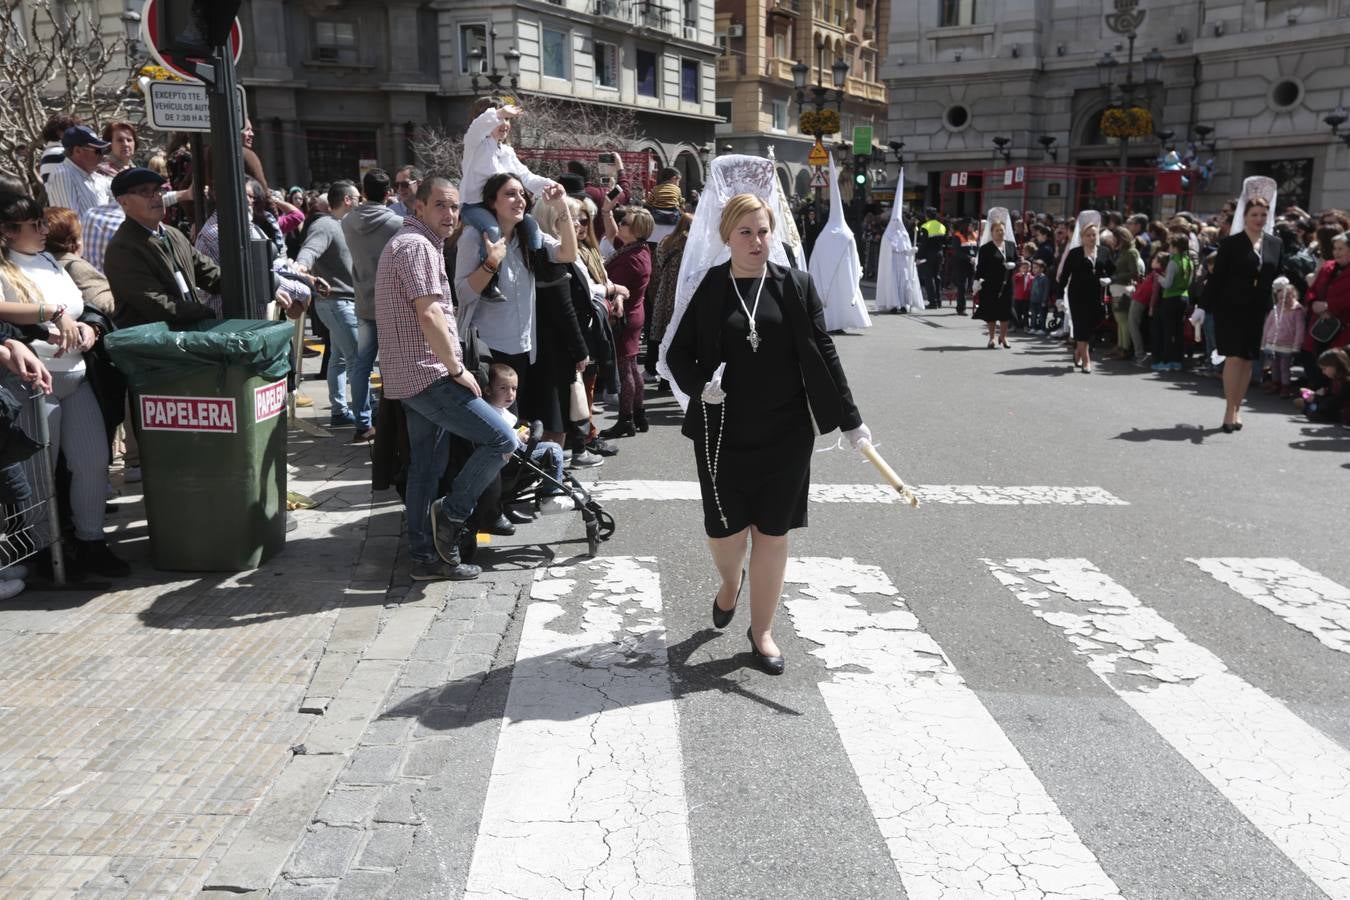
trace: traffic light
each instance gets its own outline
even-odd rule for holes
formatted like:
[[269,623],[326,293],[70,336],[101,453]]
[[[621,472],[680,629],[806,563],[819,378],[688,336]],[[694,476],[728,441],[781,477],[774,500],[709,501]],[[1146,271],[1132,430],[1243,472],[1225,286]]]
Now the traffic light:
[[868,171],[867,169],[868,157],[862,156],[855,156],[854,163],[854,169],[855,173],[854,178],[856,189],[861,191],[866,189],[868,182]]
[[159,0],[156,4],[160,50],[192,57],[208,57],[214,48],[226,43],[242,0]]

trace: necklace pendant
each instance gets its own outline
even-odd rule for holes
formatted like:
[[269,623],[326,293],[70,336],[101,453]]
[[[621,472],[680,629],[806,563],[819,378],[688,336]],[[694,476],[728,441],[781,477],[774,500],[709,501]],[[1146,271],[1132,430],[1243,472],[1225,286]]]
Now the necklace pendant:
[[752,328],[747,337],[747,341],[750,345],[752,349],[752,352],[757,352],[761,342],[761,340],[756,330]]

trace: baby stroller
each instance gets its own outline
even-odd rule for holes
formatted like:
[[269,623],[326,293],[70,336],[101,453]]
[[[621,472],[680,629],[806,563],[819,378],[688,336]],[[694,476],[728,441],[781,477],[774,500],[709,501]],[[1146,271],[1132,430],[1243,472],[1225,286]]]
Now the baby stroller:
[[[533,459],[542,434],[542,423],[535,419],[530,425],[529,435],[524,446],[518,448],[500,474],[500,506],[512,504],[527,504],[538,509],[541,500],[560,494],[572,502],[574,510],[580,511],[585,529],[589,557],[596,556],[600,543],[609,540],[616,530],[615,519],[594,500],[581,482],[565,471],[563,481],[557,480],[552,473],[555,467],[545,468]],[[461,547],[461,552],[472,552],[471,548]]]

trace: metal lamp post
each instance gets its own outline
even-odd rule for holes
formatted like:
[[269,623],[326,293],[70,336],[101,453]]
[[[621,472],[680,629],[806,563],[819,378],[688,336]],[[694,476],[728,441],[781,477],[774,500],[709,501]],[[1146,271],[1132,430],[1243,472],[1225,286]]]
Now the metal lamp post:
[[490,29],[487,35],[488,45],[486,55],[481,47],[476,47],[470,52],[469,57],[473,63],[471,67],[471,88],[477,94],[480,90],[479,73],[486,57],[490,64],[490,70],[483,75],[489,85],[494,93],[499,91],[504,78],[508,80],[512,91],[517,90],[521,55],[515,47],[508,48],[503,55],[505,62],[505,71],[499,71],[497,67],[497,56],[495,50],[495,40],[497,36],[495,29]]
[[[1097,64],[1101,86],[1105,90],[1110,105],[1118,105],[1115,96],[1119,92],[1118,106],[1122,109],[1132,108],[1138,93],[1144,92],[1146,98],[1164,58],[1156,47],[1142,57],[1144,79],[1135,81],[1135,46],[1138,28],[1146,18],[1146,10],[1137,9],[1135,1],[1125,0],[1116,4],[1117,12],[1105,16],[1108,29],[1127,38],[1128,45],[1124,81],[1115,84],[1115,73],[1120,64],[1110,51],[1105,52]],[[1120,198],[1123,206],[1127,202],[1128,188],[1128,159],[1129,137],[1120,137]]]
[[[819,82],[808,87],[807,78],[811,67],[799,60],[791,67],[799,119],[807,99],[807,90],[811,92],[811,103],[818,114],[822,112],[833,102],[837,110],[842,115],[842,105],[845,93],[844,89],[849,68],[848,64],[840,57],[831,67],[833,89],[823,87]],[[813,134],[815,145],[821,145],[824,134],[819,125],[819,116]],[[815,187],[815,204],[818,217],[821,213],[822,197],[822,188]],[[836,184],[833,189],[838,189]]]
[[1339,138],[1350,148],[1350,131],[1343,135],[1339,131],[1340,127],[1346,123],[1350,119],[1344,106],[1338,105],[1338,107],[1331,113],[1324,117],[1323,121],[1330,126],[1333,138]]

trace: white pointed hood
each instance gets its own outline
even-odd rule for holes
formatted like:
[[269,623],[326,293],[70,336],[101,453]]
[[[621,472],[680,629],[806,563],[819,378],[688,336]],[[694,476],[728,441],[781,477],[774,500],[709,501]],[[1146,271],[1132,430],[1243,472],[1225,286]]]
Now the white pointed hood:
[[822,301],[827,331],[844,329],[869,327],[871,322],[860,288],[862,269],[854,236],[844,218],[843,206],[836,167],[832,155],[829,161],[830,185],[830,215],[825,227],[817,238],[810,258],[809,271],[817,292]]
[[904,172],[902,168],[898,177],[891,217],[882,238],[877,270],[876,293],[876,306],[879,311],[894,309],[920,310],[925,307],[917,270],[916,250],[903,223]]

